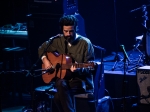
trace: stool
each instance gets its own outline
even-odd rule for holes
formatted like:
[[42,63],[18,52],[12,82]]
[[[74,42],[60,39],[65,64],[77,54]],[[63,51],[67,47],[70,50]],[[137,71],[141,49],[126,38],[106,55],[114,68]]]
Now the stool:
[[[75,112],[79,112],[77,111],[76,110],[76,103],[77,105],[76,101],[76,97],[77,98],[81,100],[87,105],[87,103],[93,104],[91,105],[93,106],[87,106],[91,109],[88,111],[92,112],[90,111],[95,109],[95,104],[93,90],[89,90],[88,92],[88,90],[82,94],[81,94],[77,92],[75,92],[74,88],[72,92],[73,94],[73,101]],[[48,85],[50,86],[42,86],[35,88],[35,92],[39,94],[36,95],[38,95],[43,98],[40,100],[44,100],[44,101],[48,99],[50,98],[50,112],[56,112],[51,110],[53,110],[52,106],[53,108],[52,103],[53,105],[52,99],[54,98],[54,94],[58,91],[52,87],[54,86],[52,85]],[[42,106],[43,104],[44,106],[41,107],[45,107],[45,105],[45,104],[46,103],[42,102]],[[46,95],[46,99],[45,98],[44,96]],[[86,103],[84,102],[86,99]],[[80,108],[78,104],[77,106]],[[46,108],[42,108],[43,110]]]
[[[57,91],[58,90],[54,89],[53,84],[46,86],[42,86],[35,88],[36,98],[36,100],[38,100],[37,102],[41,102],[40,105],[37,105],[37,110],[39,111],[50,112],[48,111],[52,112],[52,100],[54,96],[54,95]],[[48,99],[50,98],[50,109],[49,107],[48,109],[48,105],[45,103],[48,103],[49,101]],[[43,98],[41,99],[39,101],[38,95],[40,98]]]

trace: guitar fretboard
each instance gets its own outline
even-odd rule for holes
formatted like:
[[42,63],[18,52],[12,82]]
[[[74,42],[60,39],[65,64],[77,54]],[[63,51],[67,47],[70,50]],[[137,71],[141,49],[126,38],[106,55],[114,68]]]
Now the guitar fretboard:
[[72,64],[62,64],[61,69],[71,69],[69,68],[73,65],[77,68],[93,68],[94,64],[92,63],[77,63],[79,64],[74,63]]

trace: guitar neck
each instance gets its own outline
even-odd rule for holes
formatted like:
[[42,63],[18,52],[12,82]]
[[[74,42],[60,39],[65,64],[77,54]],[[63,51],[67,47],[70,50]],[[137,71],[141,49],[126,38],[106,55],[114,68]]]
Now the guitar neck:
[[62,69],[70,69],[72,65],[76,67],[77,68],[90,68],[88,67],[93,68],[91,64],[87,63],[81,63],[75,64],[77,63],[73,63],[71,64],[62,64],[61,70]]

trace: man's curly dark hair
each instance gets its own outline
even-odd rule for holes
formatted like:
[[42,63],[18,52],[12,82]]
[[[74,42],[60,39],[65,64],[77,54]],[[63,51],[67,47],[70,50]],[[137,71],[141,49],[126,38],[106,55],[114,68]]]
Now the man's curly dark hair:
[[60,18],[59,23],[61,30],[63,29],[63,26],[74,26],[76,29],[77,24],[77,20],[75,16],[73,15],[64,15],[64,16]]

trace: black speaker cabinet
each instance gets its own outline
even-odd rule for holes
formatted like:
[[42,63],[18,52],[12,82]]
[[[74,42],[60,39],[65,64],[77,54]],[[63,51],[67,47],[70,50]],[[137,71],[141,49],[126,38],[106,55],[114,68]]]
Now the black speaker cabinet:
[[139,103],[144,104],[150,104],[150,66],[142,66],[144,67],[139,67],[137,70],[137,81],[139,89]]
[[38,57],[38,48],[42,43],[46,41],[51,37],[56,35],[60,33],[59,26],[59,18],[63,15],[59,15],[43,14],[28,14],[27,17],[27,25],[28,33],[29,43],[31,62],[33,64],[37,61]]

